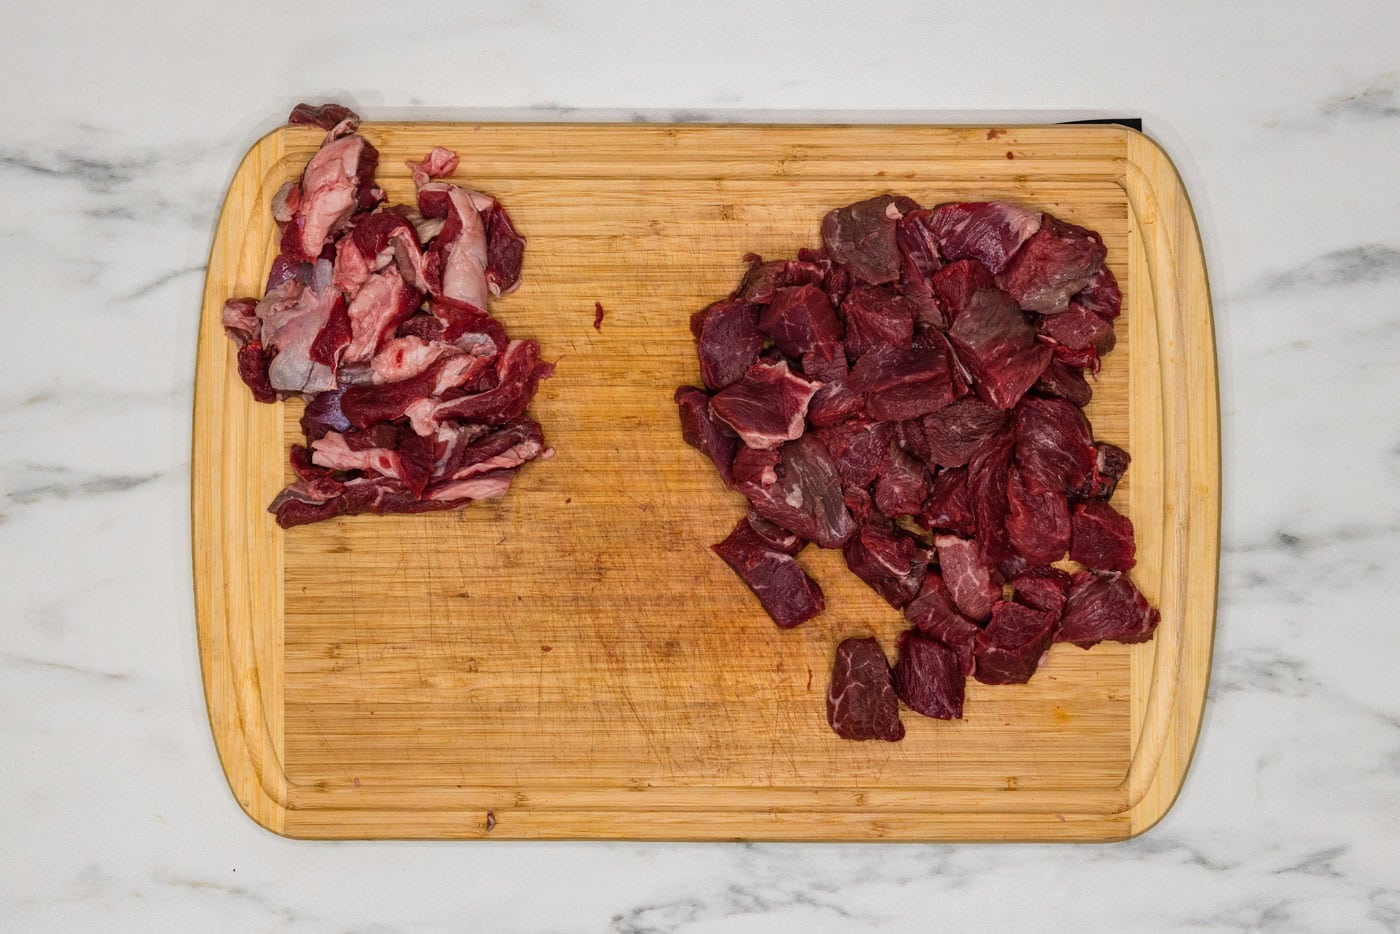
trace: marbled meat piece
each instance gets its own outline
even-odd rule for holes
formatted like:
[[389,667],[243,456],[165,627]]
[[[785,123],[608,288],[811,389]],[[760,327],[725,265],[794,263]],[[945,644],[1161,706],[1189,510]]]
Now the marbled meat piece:
[[927,529],[946,532],[965,537],[973,537],[976,533],[976,521],[967,481],[967,471],[965,467],[942,470],[934,477],[928,497],[919,517],[921,524]]
[[1008,509],[1007,492],[1013,445],[1010,432],[1003,431],[981,448],[968,465],[968,487],[977,529],[976,537],[977,549],[983,563],[996,566],[1015,555],[1005,528]]
[[1101,641],[1115,641],[1123,643],[1141,643],[1151,638],[1160,619],[1160,613],[1150,605],[1126,574],[1116,573],[1100,574],[1083,570],[1073,576],[1056,637],[1057,641],[1072,642],[1086,649]]
[[1102,265],[1082,291],[1073,296],[1073,302],[1109,321],[1116,319],[1121,314],[1122,294],[1115,277],[1107,265]]
[[714,417],[710,410],[710,396],[702,390],[691,386],[683,386],[677,389],[674,398],[679,410],[683,440],[707,456],[714,464],[726,486],[733,485],[732,465],[740,443],[739,439],[726,424]]
[[984,445],[1008,424],[1008,415],[1005,411],[974,397],[958,400],[924,417],[923,426],[930,454],[928,462],[945,467],[964,467]]
[[1072,518],[1072,537],[1070,545],[1070,557],[1087,568],[1104,571],[1129,571],[1135,566],[1135,543],[1132,523],[1106,502],[1097,499],[1076,504]]
[[1112,323],[1076,303],[1071,303],[1066,312],[1046,317],[1040,323],[1040,333],[1053,343],[1055,357],[1072,365],[1088,366],[1097,371],[1099,358],[1113,349],[1116,342]]
[[983,561],[975,541],[951,535],[937,535],[934,539],[942,579],[960,612],[972,620],[980,622],[988,619],[996,602],[1001,598],[1002,588],[994,568]]
[[907,452],[896,443],[891,445],[889,457],[884,468],[877,477],[874,499],[876,507],[882,514],[891,519],[919,514],[930,492],[930,479],[923,463]]
[[822,547],[839,548],[854,533],[856,525],[845,505],[840,478],[834,462],[824,446],[813,435],[806,435],[773,451],[742,447],[734,462],[735,487],[748,498],[755,511],[764,518]]
[[852,536],[845,544],[844,555],[848,567],[877,593],[894,607],[901,608],[910,602],[918,593],[926,574],[931,555],[913,539],[890,527],[886,521],[873,520],[863,524],[857,534]]
[[974,668],[974,648],[977,637],[982,631],[980,626],[968,619],[959,611],[940,574],[929,572],[918,595],[904,610],[905,619],[917,630],[940,641],[954,651],[958,658],[960,670],[964,676],[971,674]]
[[956,650],[914,628],[900,634],[898,645],[898,658],[894,668],[893,681],[896,695],[913,710],[928,717],[947,720],[962,718],[966,676]]
[[692,330],[698,339],[698,353],[702,378],[706,386],[713,390],[720,390],[740,380],[757,361],[765,342],[764,334],[758,329],[758,307],[742,301],[728,300],[714,304],[692,317]]
[[772,448],[803,436],[808,406],[819,386],[790,371],[786,362],[771,363],[762,361],[751,366],[741,379],[718,392],[711,400],[711,412],[734,430],[748,447]]
[[816,616],[824,607],[823,593],[819,585],[808,576],[792,555],[769,546],[745,517],[741,519],[729,536],[722,542],[712,546],[712,550],[723,559],[748,586],[777,626],[781,628],[792,628]]
[[841,306],[845,321],[845,346],[849,357],[854,360],[878,348],[886,347],[907,352],[912,346],[917,309],[911,301],[898,293],[885,288],[858,286],[848,293]]
[[1052,613],[1058,619],[1064,608],[1071,578],[1068,573],[1058,568],[1041,566],[1029,568],[1011,580],[1014,601],[1037,610]]
[[773,340],[778,349],[790,357],[797,358],[820,346],[840,343],[843,337],[842,328],[828,297],[819,287],[811,284],[777,290],[771,301],[761,312],[758,319],[758,329]]
[[1073,367],[1060,360],[1052,359],[1045,372],[1033,388],[1033,393],[1064,398],[1080,408],[1087,406],[1092,397],[1092,389],[1083,375],[1081,368]]
[[361,136],[353,134],[334,139],[329,138],[309,161],[299,181],[283,199],[288,220],[283,224],[279,251],[290,261],[315,262],[331,239],[342,233],[357,210],[366,210],[383,199],[383,194],[373,183],[378,161],[378,151]]
[[1052,349],[1037,339],[1036,329],[1009,295],[997,289],[982,289],[973,294],[967,305],[954,321],[949,336],[962,361],[973,373],[978,397],[1002,409],[1010,409],[1040,379],[1052,357]]
[[963,311],[978,290],[996,288],[995,279],[985,266],[974,259],[962,259],[948,264],[932,276],[932,288],[943,311],[950,323]]
[[1004,202],[945,203],[932,211],[931,222],[941,256],[948,261],[968,258],[977,260],[993,274],[1000,272],[1017,252],[1042,226],[1042,213]]
[[805,378],[822,383],[808,406],[808,419],[813,426],[820,427],[832,425],[862,414],[864,410],[864,399],[848,387],[849,369],[844,344],[821,344],[802,356],[802,368]]
[[974,675],[978,681],[988,684],[1011,684],[1027,682],[1034,673],[1042,657],[1054,639],[1057,621],[1053,613],[1034,609],[1017,603],[1001,600],[993,608],[990,622],[977,639],[975,650],[976,661]]
[[845,739],[898,741],[904,737],[905,729],[899,717],[899,701],[893,689],[891,670],[883,651],[874,637],[844,639],[837,648],[827,696],[827,715],[829,724],[835,733]]
[[916,321],[937,328],[945,328],[948,322],[935,294],[931,278],[942,266],[931,224],[929,210],[919,208],[906,213],[896,225],[896,238],[901,257],[900,292],[917,307]]
[[809,542],[795,534],[765,519],[751,508],[746,515],[746,520],[751,530],[763,543],[768,548],[794,557],[804,549]]
[[826,448],[835,463],[843,484],[849,487],[867,488],[884,470],[890,455],[891,442],[894,436],[894,426],[889,423],[857,418],[836,425],[817,429],[816,436]]
[[864,394],[865,410],[870,417],[885,421],[898,421],[926,415],[952,403],[956,398],[951,368],[945,355],[938,350],[914,349],[902,351],[888,344],[881,344],[860,357],[851,370],[848,383],[852,391]]
[[1051,315],[1066,311],[1071,296],[1085,288],[1104,264],[1106,249],[1099,234],[1046,215],[1040,229],[1027,241],[998,278],[999,285],[1026,310]]
[[1061,559],[1069,548],[1071,532],[1070,508],[1066,494],[1057,490],[1034,495],[1027,491],[1018,468],[1013,465],[1008,472],[1006,530],[1011,546],[1022,556],[1034,565],[1049,565]]
[[1055,492],[1066,493],[1084,488],[1092,481],[1097,457],[1089,424],[1082,411],[1070,401],[1058,398],[1028,397],[1018,405],[1014,414],[1015,456],[1027,491],[1032,494]]
[[1126,451],[1108,442],[1098,441],[1094,445],[1096,454],[1094,471],[1088,486],[1074,491],[1080,498],[1107,500],[1112,497],[1119,481],[1125,473],[1130,463],[1130,456]]
[[896,281],[900,273],[901,258],[896,239],[897,224],[904,214],[919,207],[913,200],[901,196],[882,195],[830,211],[821,222],[821,234],[824,246],[833,261],[846,267],[857,280],[873,285]]
[[747,254],[744,258],[750,265],[743,279],[730,298],[761,306],[772,301],[779,290],[806,285],[821,286],[829,270],[818,263],[799,260],[777,260],[766,262],[758,254]]

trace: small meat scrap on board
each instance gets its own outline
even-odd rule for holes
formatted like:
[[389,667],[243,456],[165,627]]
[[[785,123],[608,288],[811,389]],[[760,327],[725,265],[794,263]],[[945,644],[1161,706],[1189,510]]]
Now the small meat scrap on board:
[[892,673],[884,652],[874,637],[844,639],[837,648],[827,696],[827,720],[835,733],[845,739],[898,741],[904,737],[905,729],[899,717],[899,701],[892,684]]
[[[820,224],[821,248],[798,248],[795,258],[742,257],[746,266],[733,293],[691,316],[698,361],[697,379],[676,391],[683,437],[713,461],[722,481],[749,500],[751,515],[716,547],[781,626],[809,619],[821,608],[820,590],[792,557],[803,544],[842,549],[847,568],[895,609],[902,609],[908,625],[891,682],[885,657],[873,639],[846,639],[838,653],[830,705],[832,727],[843,736],[874,737],[876,716],[850,698],[885,697],[887,739],[902,736],[895,695],[927,717],[960,718],[968,675],[990,685],[1029,680],[1052,641],[1137,641],[1151,637],[1158,617],[1124,573],[1136,562],[1132,523],[1109,502],[1130,464],[1126,450],[1095,438],[1086,412],[1103,357],[1115,348],[1123,298],[1100,234],[1029,206],[998,202],[956,202],[925,208],[908,197],[887,192],[830,210]],[[247,307],[229,308],[230,332],[252,347]],[[1071,575],[1060,568],[1067,557],[1087,569]]]
[[374,177],[380,154],[358,131],[359,116],[337,103],[295,107],[288,122],[328,130],[300,177],[277,192],[272,203],[280,244],[262,299],[232,298],[225,305],[223,323],[237,350],[238,373],[260,403],[297,396],[307,401],[301,423],[308,445],[292,447],[292,464],[297,477],[269,506],[283,528],[358,513],[409,513],[458,508],[474,500],[501,498],[524,463],[552,455],[537,424],[522,416],[540,382],[553,373],[535,341],[509,341],[504,326],[488,313],[488,300],[516,288],[525,245],[499,201],[442,180],[458,168],[458,155],[439,146],[411,166],[418,195],[415,205],[387,205]]

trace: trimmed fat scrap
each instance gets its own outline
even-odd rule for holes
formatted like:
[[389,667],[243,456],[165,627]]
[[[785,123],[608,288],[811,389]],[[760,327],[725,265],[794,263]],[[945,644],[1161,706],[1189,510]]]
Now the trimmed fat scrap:
[[[793,558],[804,545],[842,549],[847,569],[906,619],[893,669],[874,638],[846,638],[837,651],[828,703],[830,725],[841,737],[899,739],[898,702],[927,717],[960,718],[967,676],[991,685],[1021,683],[1032,677],[1052,642],[1138,641],[1152,637],[1158,615],[1125,574],[1136,562],[1132,523],[1109,503],[1131,460],[1124,449],[1095,438],[1086,413],[1102,358],[1116,346],[1123,299],[1100,235],[1030,207],[1002,202],[960,202],[929,207],[889,192],[828,211],[820,224],[821,248],[800,248],[793,258],[744,257],[745,269],[731,295],[692,315],[699,376],[675,392],[684,440],[712,460],[722,482],[747,498],[751,511],[716,548],[781,628],[805,622],[821,611],[822,591]],[[258,354],[246,308],[230,306],[226,322],[250,360]],[[1087,569],[1072,576],[1058,567],[1067,557]]]
[[525,462],[551,456],[539,425],[522,416],[541,380],[553,373],[535,341],[511,341],[487,309],[488,300],[517,286],[524,242],[496,199],[438,180],[456,171],[458,156],[436,147],[419,163],[410,163],[418,192],[416,205],[387,205],[374,177],[379,153],[357,132],[359,118],[341,105],[302,105],[293,111],[288,122],[322,128],[328,134],[299,179],[284,186],[273,198],[273,215],[280,228],[279,246],[262,299],[231,298],[224,308],[224,327],[237,349],[238,373],[260,403],[300,395],[306,402],[301,424],[307,444],[293,446],[290,456],[296,479],[268,507],[283,528],[359,513],[412,513],[457,508],[475,500],[502,497]]

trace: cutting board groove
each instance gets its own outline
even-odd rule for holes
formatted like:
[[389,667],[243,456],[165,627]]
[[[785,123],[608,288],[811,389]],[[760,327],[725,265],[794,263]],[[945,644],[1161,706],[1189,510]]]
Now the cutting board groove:
[[[524,469],[507,499],[450,514],[344,519],[281,532],[264,509],[284,482],[301,403],[255,404],[238,379],[218,317],[225,297],[257,294],[275,251],[270,197],[318,148],[320,132],[282,127],[253,146],[233,178],[216,231],[204,293],[195,390],[192,509],[197,626],[210,719],[222,764],[238,803],[262,826],[293,837],[993,840],[1114,840],[1143,832],[1167,811],[1181,786],[1197,735],[1209,670],[1218,556],[1219,440],[1211,308],[1200,242],[1186,194],[1168,157],[1142,134],[1118,127],[696,126],[367,123],[361,130],[381,151],[380,182],[395,202],[412,197],[405,161],[443,144],[462,154],[457,179],[500,197],[529,241],[521,289],[492,306],[514,335],[536,337],[559,366],[532,406],[558,456]],[[1140,562],[1133,577],[1164,613],[1157,639],[1141,646],[1055,647],[1030,685],[994,688],[970,682],[965,721],[943,724],[907,712],[904,743],[844,743],[825,726],[824,693],[834,644],[848,634],[876,634],[891,651],[902,619],[846,571],[838,553],[808,549],[801,559],[827,591],[829,611],[801,629],[780,633],[707,545],[724,537],[744,506],[680,438],[670,391],[698,377],[687,317],[734,286],[748,250],[778,257],[815,242],[826,209],[890,189],[924,202],[1001,198],[1031,204],[1102,232],[1126,307],[1089,411],[1097,436],[1129,448],[1134,464],[1113,502],[1137,523]],[[595,300],[607,309],[601,332],[592,327]]]

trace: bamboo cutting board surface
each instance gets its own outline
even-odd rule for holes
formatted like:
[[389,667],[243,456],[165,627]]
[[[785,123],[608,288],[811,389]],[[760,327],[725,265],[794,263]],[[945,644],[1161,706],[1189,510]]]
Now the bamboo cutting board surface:
[[[405,161],[443,144],[462,155],[456,180],[500,197],[528,242],[521,289],[491,306],[515,337],[535,337],[558,367],[531,407],[557,456],[525,467],[506,498],[452,513],[341,519],[282,532],[264,509],[285,481],[301,403],[256,404],[239,380],[219,316],[225,297],[258,294],[276,248],[270,197],[319,147],[321,131],[283,127],[255,144],[232,181],[212,246],[198,346],[192,480],[193,544],[199,642],[211,724],[225,772],[239,804],[264,827],[294,837],[1003,840],[1117,840],[1150,828],[1174,802],[1196,741],[1210,664],[1218,552],[1218,417],[1211,312],[1201,247],[1187,197],[1168,158],[1143,135],[1116,127],[718,126],[438,124],[365,124],[361,132],[382,151],[378,179],[394,203],[413,199]],[[671,395],[677,384],[699,381],[688,316],[733,289],[749,250],[776,258],[817,243],[825,210],[889,190],[928,204],[1006,198],[1100,231],[1126,302],[1088,412],[1098,437],[1128,448],[1134,461],[1113,502],[1136,522],[1140,560],[1133,579],[1163,612],[1156,640],[1141,646],[1055,647],[1030,684],[992,688],[970,680],[964,721],[947,723],[903,711],[908,735],[900,744],[840,741],[825,723],[825,691],[835,644],[847,635],[876,634],[891,653],[903,619],[845,569],[839,553],[809,548],[800,559],[827,592],[827,612],[794,631],[777,631],[733,572],[708,551],[745,511],[702,455],[683,444]],[[593,329],[595,300],[606,308],[601,331]]]

